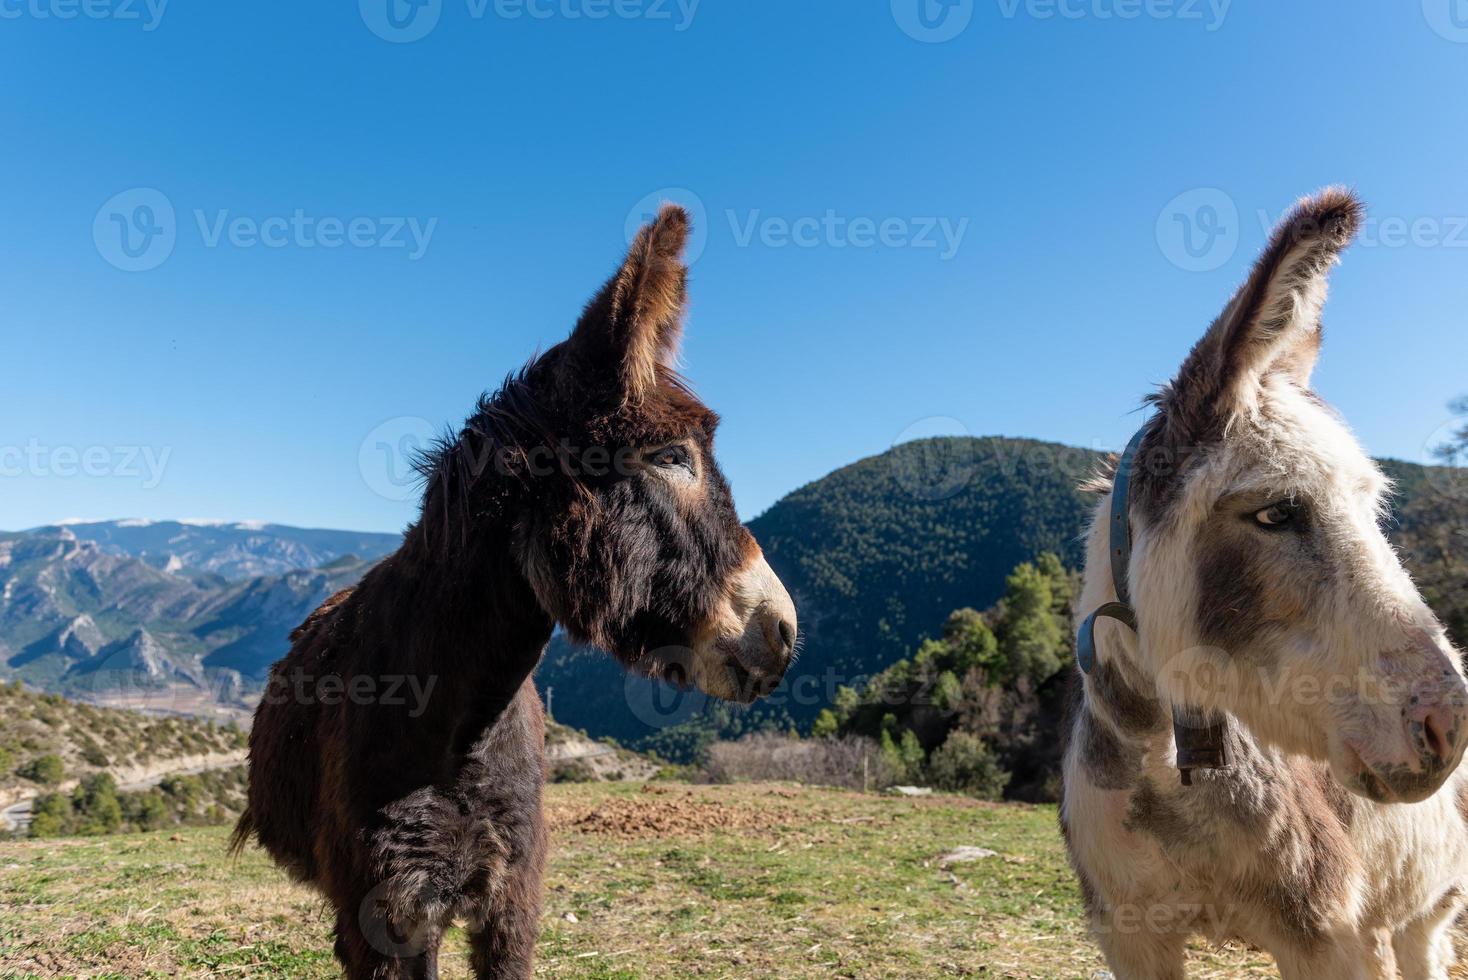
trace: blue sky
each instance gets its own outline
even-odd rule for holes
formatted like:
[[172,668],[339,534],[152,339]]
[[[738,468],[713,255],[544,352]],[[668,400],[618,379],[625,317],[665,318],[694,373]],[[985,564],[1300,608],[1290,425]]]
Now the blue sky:
[[725,420],[719,447],[743,514],[753,516],[790,490],[911,434],[968,430],[1115,449],[1130,435],[1141,395],[1167,378],[1241,277],[1271,222],[1299,195],[1335,181],[1356,187],[1376,220],[1337,274],[1319,383],[1374,453],[1419,459],[1468,385],[1468,2],[1279,3],[1213,0],[930,0],[806,0],[431,0],[420,10],[389,0],[226,3],[181,0],[0,0],[0,308],[5,333],[0,528],[79,517],[222,518],[381,530],[401,528],[414,511],[387,466],[423,427],[459,422],[477,394],[569,329],[582,302],[615,265],[640,202],[663,193],[693,204],[707,235],[694,271],[685,370]]

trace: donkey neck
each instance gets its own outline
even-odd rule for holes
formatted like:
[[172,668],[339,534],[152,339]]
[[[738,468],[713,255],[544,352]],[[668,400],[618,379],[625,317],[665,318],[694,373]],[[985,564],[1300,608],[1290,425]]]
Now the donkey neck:
[[438,524],[426,519],[408,529],[401,549],[377,567],[357,589],[365,600],[366,647],[375,661],[372,670],[418,677],[421,686],[435,685],[423,717],[426,728],[438,732],[460,754],[497,720],[529,678],[553,632],[553,620],[541,607],[514,553],[512,510],[496,508],[497,514],[476,514],[462,529],[455,519]]

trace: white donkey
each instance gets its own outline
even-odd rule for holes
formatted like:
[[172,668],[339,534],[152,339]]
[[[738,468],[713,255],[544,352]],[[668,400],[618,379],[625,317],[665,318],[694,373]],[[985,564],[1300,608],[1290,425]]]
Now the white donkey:
[[1247,281],[1154,402],[1156,411],[1127,456],[1091,488],[1103,495],[1089,538],[1081,611],[1101,610],[1082,630],[1082,675],[1067,723],[1061,822],[1095,933],[1118,980],[1183,978],[1188,935],[1241,939],[1274,955],[1285,978],[1445,978],[1453,956],[1450,928],[1468,896],[1468,785],[1455,773],[1464,750],[1465,684],[1458,654],[1399,562],[1381,527],[1388,482],[1336,414],[1310,390],[1329,271],[1356,233],[1364,209],[1350,193],[1331,189],[1300,204],[1278,229]]

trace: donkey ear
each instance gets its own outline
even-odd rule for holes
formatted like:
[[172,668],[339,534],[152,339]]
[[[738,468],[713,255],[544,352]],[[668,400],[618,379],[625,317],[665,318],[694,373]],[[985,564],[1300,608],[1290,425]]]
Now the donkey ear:
[[1356,234],[1365,213],[1362,203],[1346,189],[1332,188],[1301,201],[1276,229],[1250,275],[1202,340],[1194,348],[1162,401],[1172,421],[1197,438],[1255,402],[1263,377],[1282,373],[1302,387],[1308,387],[1322,338],[1320,317],[1327,293],[1329,271]]
[[671,367],[677,358],[685,303],[687,270],[681,258],[690,229],[689,214],[679,206],[665,203],[654,221],[640,229],[620,269],[588,304],[570,340],[583,356],[582,362],[614,369],[624,402],[636,404],[656,385],[658,366]]

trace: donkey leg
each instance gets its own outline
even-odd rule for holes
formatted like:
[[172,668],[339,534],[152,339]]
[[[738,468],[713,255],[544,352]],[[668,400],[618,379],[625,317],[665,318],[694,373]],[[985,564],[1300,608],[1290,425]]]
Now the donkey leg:
[[471,966],[476,980],[528,980],[532,977],[535,949],[539,934],[542,903],[542,883],[546,854],[545,829],[536,822],[521,829],[524,835],[516,857],[506,868],[503,887],[496,889],[485,907],[483,919],[470,926]]
[[438,957],[443,930],[436,924],[421,920],[402,922],[388,919],[385,909],[377,906],[370,896],[360,906],[339,912],[337,919],[335,952],[344,969],[347,980],[438,980]]
[[1398,966],[1405,980],[1445,980],[1456,958],[1451,935],[1451,927],[1463,908],[1464,898],[1455,890],[1424,916],[1406,925],[1394,935],[1393,942]]
[[1185,980],[1185,935],[1172,931],[1159,932],[1141,928],[1135,922],[1119,921],[1114,917],[1101,916],[1094,924],[1097,940],[1116,980]]
[[519,868],[506,891],[494,904],[484,921],[470,931],[471,965],[476,980],[532,980],[535,949],[539,934],[541,910],[540,868]]
[[376,965],[371,947],[355,920],[353,915],[345,911],[339,911],[334,931],[334,953],[344,972],[345,980],[373,980]]
[[1272,949],[1283,980],[1379,980],[1395,976],[1384,964],[1382,954],[1386,951],[1378,949],[1375,937],[1346,936],[1342,937],[1326,937],[1307,946],[1290,946],[1280,949]]

